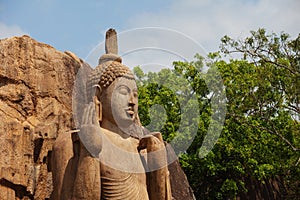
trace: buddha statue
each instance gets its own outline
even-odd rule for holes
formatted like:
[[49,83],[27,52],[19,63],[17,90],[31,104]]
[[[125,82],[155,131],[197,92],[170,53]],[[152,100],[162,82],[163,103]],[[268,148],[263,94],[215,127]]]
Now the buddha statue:
[[160,132],[151,133],[141,125],[138,115],[138,91],[134,76],[130,69],[122,64],[122,60],[117,54],[117,36],[115,30],[111,29],[106,32],[106,53],[100,58],[98,66],[93,70],[89,76],[86,84],[88,101],[85,106],[82,113],[79,130],[66,134],[59,135],[53,147],[52,164],[53,183],[54,187],[52,199],[111,199],[134,200],[168,200],[172,199],[167,161],[166,149]]

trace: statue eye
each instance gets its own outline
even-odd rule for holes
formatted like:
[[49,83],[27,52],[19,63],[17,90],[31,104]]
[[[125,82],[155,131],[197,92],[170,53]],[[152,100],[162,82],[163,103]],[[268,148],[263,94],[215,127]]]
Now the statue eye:
[[127,95],[129,93],[129,89],[128,88],[124,86],[120,86],[118,89],[119,93],[125,95]]

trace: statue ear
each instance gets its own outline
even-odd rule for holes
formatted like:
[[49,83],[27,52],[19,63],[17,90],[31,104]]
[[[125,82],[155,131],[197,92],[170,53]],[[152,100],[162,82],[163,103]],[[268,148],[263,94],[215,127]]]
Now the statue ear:
[[102,103],[99,101],[97,96],[94,96],[95,110],[96,108],[96,114],[98,118],[99,123],[101,123],[102,119]]
[[98,85],[97,85],[95,93],[94,100],[96,110],[96,114],[98,118],[99,124],[102,120],[102,104],[100,100],[101,93],[102,91],[100,86]]

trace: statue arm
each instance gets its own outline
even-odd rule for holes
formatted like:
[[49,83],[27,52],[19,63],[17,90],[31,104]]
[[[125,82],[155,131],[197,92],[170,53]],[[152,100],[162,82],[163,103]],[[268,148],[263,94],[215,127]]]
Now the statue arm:
[[67,133],[60,133],[56,139],[52,149],[51,164],[51,168],[53,180],[53,192],[50,198],[54,200],[66,199],[70,199],[75,175],[74,175],[76,171],[74,166],[76,165],[78,157],[73,151],[73,145],[71,135],[75,133],[65,132]]
[[139,149],[147,149],[147,166],[150,171],[146,173],[147,179],[147,187],[149,198],[151,200],[172,200],[171,190],[168,167],[166,149],[162,137],[161,133],[156,132],[145,136],[140,141]]
[[78,134],[80,141],[79,158],[73,192],[73,198],[78,199],[101,199],[101,188],[100,167],[100,163],[98,159],[97,159],[102,148],[101,130],[98,122],[96,116],[95,107],[93,103],[89,103],[84,110],[82,121],[82,125]]
[[101,188],[100,167],[100,162],[96,159],[90,156],[90,154],[86,149],[82,143],[80,145],[79,159],[77,167],[77,171],[76,176],[74,183],[73,194],[73,199],[80,199],[84,200],[95,199],[100,199],[101,197]]

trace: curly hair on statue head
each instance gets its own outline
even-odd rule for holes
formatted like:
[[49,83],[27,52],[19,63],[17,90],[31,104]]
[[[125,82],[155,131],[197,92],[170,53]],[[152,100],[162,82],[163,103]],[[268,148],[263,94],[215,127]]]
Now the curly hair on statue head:
[[100,87],[101,91],[106,88],[119,77],[124,77],[130,79],[135,79],[133,74],[131,70],[126,66],[121,64],[120,62],[114,61],[108,61],[96,67],[89,76],[87,83],[87,91],[88,99],[90,102],[95,94],[95,87]]

